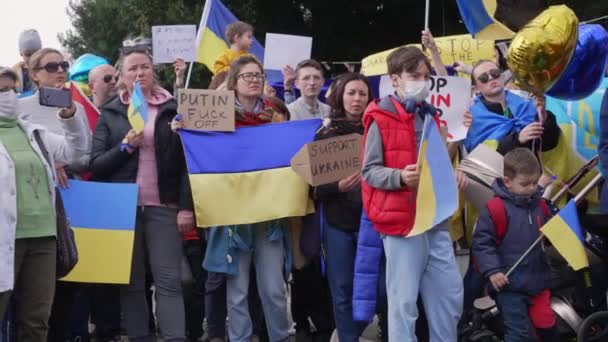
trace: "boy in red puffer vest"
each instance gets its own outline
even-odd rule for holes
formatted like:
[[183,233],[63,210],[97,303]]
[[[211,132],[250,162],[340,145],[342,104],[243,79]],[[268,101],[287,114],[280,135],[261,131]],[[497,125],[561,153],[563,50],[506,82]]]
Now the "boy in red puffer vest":
[[386,258],[386,281],[388,297],[388,331],[390,341],[416,341],[415,324],[418,315],[417,300],[420,292],[429,323],[431,341],[457,341],[457,324],[462,310],[463,292],[462,279],[455,258],[446,220],[422,234],[409,237],[416,215],[416,191],[418,184],[417,158],[425,116],[430,115],[437,119],[437,110],[424,101],[429,94],[429,83],[431,68],[429,60],[419,49],[412,47],[402,47],[391,53],[387,60],[389,73],[395,93],[371,103],[364,114],[364,163],[362,171],[362,186],[364,207],[376,230],[382,234]]

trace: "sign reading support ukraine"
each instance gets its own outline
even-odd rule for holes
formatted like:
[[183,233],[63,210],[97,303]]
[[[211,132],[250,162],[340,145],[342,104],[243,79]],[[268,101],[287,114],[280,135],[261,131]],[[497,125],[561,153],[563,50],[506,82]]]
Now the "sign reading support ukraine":
[[79,255],[79,259],[75,268],[61,280],[75,282],[121,284],[128,284],[130,279],[135,227],[138,186],[134,184],[103,183],[76,181],[71,180],[69,188],[60,190],[69,222],[74,232]]

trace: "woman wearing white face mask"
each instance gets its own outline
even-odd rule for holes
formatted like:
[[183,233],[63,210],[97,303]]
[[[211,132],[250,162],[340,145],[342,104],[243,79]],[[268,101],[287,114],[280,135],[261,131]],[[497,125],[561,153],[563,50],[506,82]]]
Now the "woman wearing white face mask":
[[8,69],[0,68],[0,190],[0,272],[0,319],[5,312],[13,288],[17,289],[17,315],[18,339],[24,341],[46,341],[48,330],[48,321],[55,288],[56,274],[56,235],[57,231],[55,207],[55,163],[70,163],[86,154],[85,143],[87,128],[84,122],[74,117],[75,109],[60,109],[57,120],[62,124],[63,135],[55,134],[18,116],[18,103],[15,88],[16,75]]

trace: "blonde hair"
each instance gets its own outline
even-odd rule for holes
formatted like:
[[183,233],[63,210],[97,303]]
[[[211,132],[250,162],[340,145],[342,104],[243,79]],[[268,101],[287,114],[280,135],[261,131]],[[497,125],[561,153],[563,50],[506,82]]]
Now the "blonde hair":
[[[42,66],[41,63],[44,57],[50,54],[56,54],[60,55],[64,60],[65,57],[59,50],[51,48],[43,48],[34,53],[30,58],[27,66],[28,68],[29,76],[35,86],[39,88],[39,82],[35,81],[33,75],[35,72],[39,71]],[[68,72],[66,69],[66,73]]]
[[247,23],[241,21],[237,21],[227,26],[225,34],[227,42],[230,44],[233,44],[236,37],[241,35],[247,32],[253,32],[255,28],[251,25]]

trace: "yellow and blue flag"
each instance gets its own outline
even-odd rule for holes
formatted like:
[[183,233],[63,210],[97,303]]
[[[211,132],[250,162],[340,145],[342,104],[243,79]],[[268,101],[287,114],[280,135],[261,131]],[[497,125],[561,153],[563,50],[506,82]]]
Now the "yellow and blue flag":
[[572,199],[566,206],[561,209],[559,213],[555,216],[541,228],[541,232],[548,238],[556,249],[574,270],[579,270],[589,266],[589,261],[584,246],[584,233],[579,221],[575,202]]
[[195,208],[197,226],[204,227],[249,224],[287,217],[303,216],[314,211],[309,200],[309,185],[291,169],[290,162],[293,156],[306,144],[313,141],[316,132],[321,124],[321,120],[303,120],[290,122],[239,128],[233,133],[215,132],[206,132],[181,130],[180,134],[184,149]]
[[464,23],[469,33],[477,39],[486,40],[499,40],[512,39],[516,34],[493,17],[497,7],[497,0],[457,0],[457,4]]
[[138,188],[137,184],[123,184],[88,182],[71,180],[67,189],[62,189],[61,193],[67,217],[74,232],[79,258],[76,267],[62,280],[76,282],[122,284],[128,284],[130,280],[131,264],[133,248]]
[[416,201],[416,214],[414,226],[408,236],[414,236],[425,232],[449,218],[456,210],[458,206],[458,190],[452,165],[445,143],[441,136],[435,120],[427,115],[425,120],[419,155],[419,163],[418,168],[420,176]]
[[[227,26],[239,20],[220,0],[206,0],[197,37],[198,46],[197,47],[197,62],[204,64],[212,71],[214,63],[218,56],[225,50],[229,48],[229,44],[225,40],[225,33]],[[257,57],[259,61],[263,61],[264,53],[264,48],[254,37],[252,46],[249,52]]]
[[148,108],[147,103],[142,91],[139,81],[137,81],[134,85],[128,109],[128,119],[133,129],[140,133],[143,129],[148,119]]

